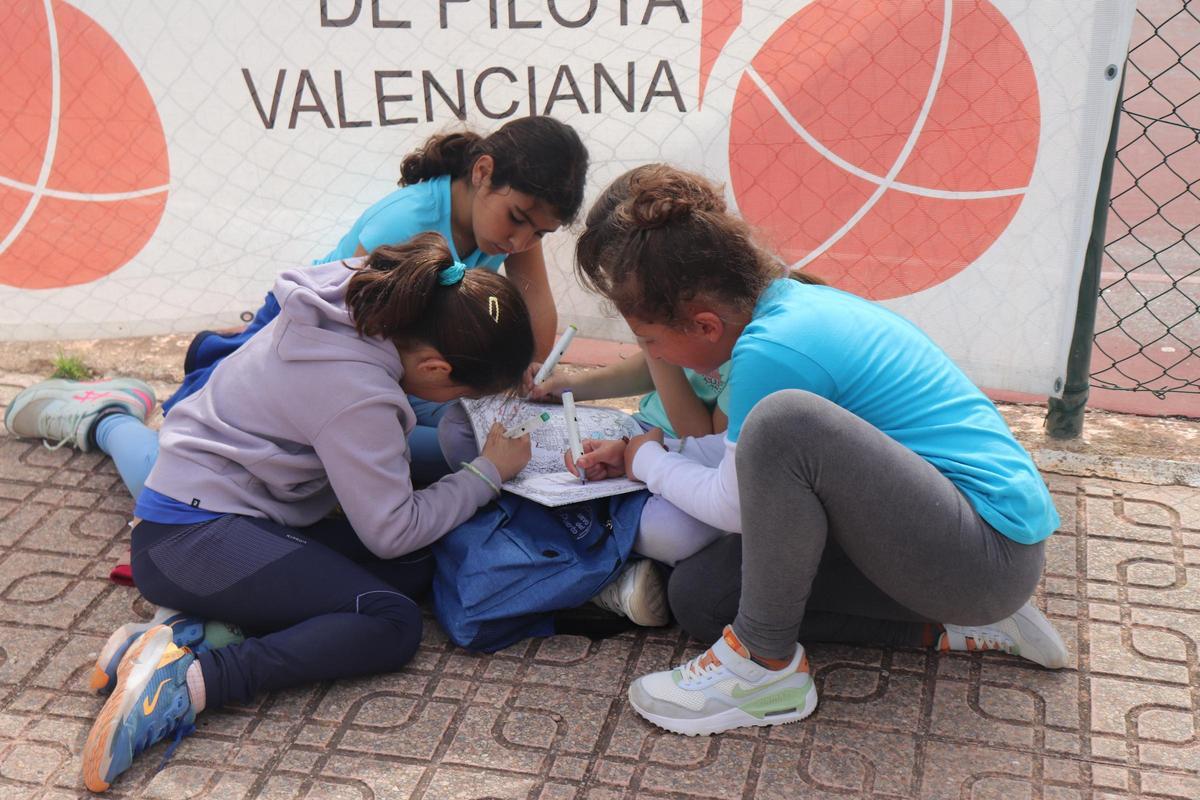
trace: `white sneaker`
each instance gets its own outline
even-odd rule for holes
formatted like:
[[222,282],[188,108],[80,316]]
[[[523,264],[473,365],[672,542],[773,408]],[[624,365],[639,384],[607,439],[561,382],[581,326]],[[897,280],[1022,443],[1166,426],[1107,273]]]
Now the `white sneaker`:
[[817,705],[817,693],[809,672],[808,663],[803,646],[798,645],[789,665],[779,670],[770,670],[753,661],[730,627],[725,627],[723,637],[700,656],[673,670],[654,673],[639,678],[629,687],[628,698],[635,711],[650,722],[669,731],[686,735],[706,735],[743,727],[780,725],[801,720],[810,715]]
[[998,650],[1025,658],[1050,669],[1058,669],[1067,665],[1068,653],[1064,642],[1050,622],[1035,606],[1028,602],[1013,615],[994,623],[983,626],[960,626],[944,624],[945,631],[939,639],[938,648],[943,651],[971,651]]
[[640,559],[625,566],[620,575],[590,600],[593,604],[612,612],[626,617],[639,626],[654,627],[668,625],[670,617],[665,587],[660,573],[652,560]]

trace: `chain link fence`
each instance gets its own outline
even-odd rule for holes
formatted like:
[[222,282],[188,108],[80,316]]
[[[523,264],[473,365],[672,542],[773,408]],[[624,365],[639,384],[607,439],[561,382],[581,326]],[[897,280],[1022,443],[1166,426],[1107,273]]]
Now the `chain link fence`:
[[1131,41],[1113,180],[1094,338],[1091,385],[1107,389],[1152,392],[1161,399],[1169,393],[1200,394],[1200,2],[1189,0],[1140,0]]
[[[1108,139],[1112,105],[1134,3],[844,0],[647,0],[510,4],[313,2],[272,6],[228,0],[175,4],[138,0],[8,0],[0,9],[0,338],[88,338],[231,326],[260,304],[276,272],[324,256],[363,211],[394,188],[398,158],[434,133],[463,124],[487,132],[514,115],[551,114],[577,127],[591,150],[593,192],[636,163],[664,160],[704,172],[727,185],[730,201],[785,259],[847,289],[884,302],[922,326],[982,386],[1048,394],[1061,388],[1061,353],[1071,336],[1072,269],[1093,226],[1095,170]],[[1166,391],[1200,380],[1175,364],[1200,339],[1194,305],[1179,310],[1198,280],[1191,236],[1197,160],[1194,119],[1200,92],[1189,45],[1200,40],[1191,0],[1142,0],[1115,196],[1095,381]],[[546,246],[558,314],[592,337],[629,338],[627,326],[573,280],[570,236],[562,234]]]

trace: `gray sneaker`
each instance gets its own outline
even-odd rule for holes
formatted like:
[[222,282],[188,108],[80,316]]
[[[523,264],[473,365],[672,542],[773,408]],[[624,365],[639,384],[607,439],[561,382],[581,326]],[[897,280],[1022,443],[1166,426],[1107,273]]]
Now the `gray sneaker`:
[[1064,641],[1050,622],[1032,603],[1028,602],[1012,616],[991,624],[980,626],[959,626],[945,623],[945,632],[941,635],[938,646],[941,651],[969,651],[997,650],[1022,657],[1050,669],[1060,669],[1068,664],[1068,652]]
[[639,626],[654,627],[668,625],[670,618],[665,587],[660,573],[654,562],[648,559],[641,559],[626,565],[620,575],[591,600],[592,604],[626,617]]
[[18,437],[43,439],[48,448],[55,449],[69,443],[85,453],[96,445],[91,433],[99,418],[109,413],[126,413],[144,421],[153,409],[156,401],[151,387],[137,379],[119,378],[110,380],[89,382],[55,379],[40,382],[20,392],[7,407],[4,422],[9,432]]

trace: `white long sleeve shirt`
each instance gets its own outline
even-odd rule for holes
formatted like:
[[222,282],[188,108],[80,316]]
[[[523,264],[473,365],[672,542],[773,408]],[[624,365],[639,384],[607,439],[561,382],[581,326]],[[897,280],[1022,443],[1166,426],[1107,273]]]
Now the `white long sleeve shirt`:
[[663,497],[686,513],[720,530],[741,533],[742,529],[735,462],[736,443],[721,434],[682,440],[680,452],[673,452],[652,442],[640,447],[631,466],[632,476],[644,482],[652,493]]

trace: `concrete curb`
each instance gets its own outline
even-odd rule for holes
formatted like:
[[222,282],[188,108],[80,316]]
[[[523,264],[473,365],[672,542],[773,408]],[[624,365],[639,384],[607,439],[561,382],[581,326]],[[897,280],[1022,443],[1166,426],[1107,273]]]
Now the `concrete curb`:
[[[1200,487],[1200,420],[1175,417],[1147,417],[1088,409],[1081,439],[1060,441],[1046,435],[1042,424],[1046,411],[1044,403],[998,402],[997,407],[1022,445],[1030,452],[1040,470],[1066,475],[1101,478],[1163,486]],[[5,404],[19,389],[48,375],[54,355],[63,351],[81,357],[101,375],[133,375],[149,381],[161,398],[168,397],[182,378],[182,359],[191,335],[182,335],[74,342],[0,342],[0,405]],[[636,351],[635,345],[576,339],[570,359],[563,362],[568,369],[580,369],[582,364],[610,364]],[[629,411],[636,409],[635,398],[619,398],[601,403]],[[151,424],[157,426],[159,419],[157,414]]]
[[1044,449],[1034,449],[1030,451],[1039,470],[1072,476],[1104,478],[1128,482],[1156,485],[1177,485],[1200,488],[1200,464],[1194,462],[1131,456],[1115,456],[1072,452]]

